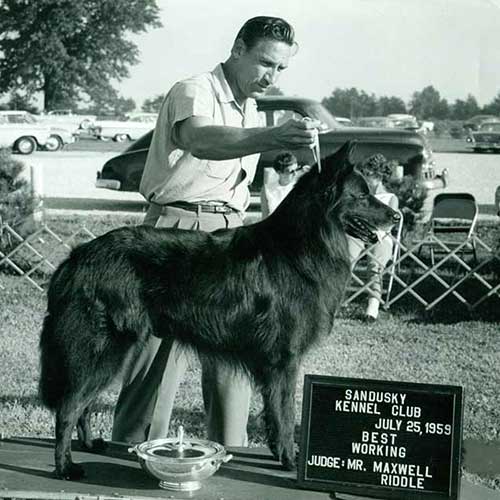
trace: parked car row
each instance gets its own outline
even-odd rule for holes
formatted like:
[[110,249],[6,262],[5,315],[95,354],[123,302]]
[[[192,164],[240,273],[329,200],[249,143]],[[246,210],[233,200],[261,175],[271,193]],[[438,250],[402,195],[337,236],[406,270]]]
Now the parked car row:
[[40,115],[38,115],[40,120],[53,126],[58,126],[72,131],[81,130],[87,130],[95,123],[96,115],[83,114],[79,114],[69,109],[56,109]]
[[367,127],[398,128],[408,130],[413,130],[425,134],[434,130],[434,123],[431,121],[419,121],[415,116],[407,114],[390,114],[386,116],[378,116],[360,117],[355,120],[356,126]]
[[68,144],[73,143],[76,139],[75,135],[71,130],[64,128],[50,125],[42,120],[37,116],[25,111],[0,111],[0,147],[7,147],[20,154],[30,154],[39,149],[49,151],[56,151]]
[[[359,161],[372,154],[381,153],[389,160],[396,160],[403,169],[404,175],[410,175],[421,180],[428,188],[443,187],[446,182],[445,175],[436,174],[432,152],[425,138],[418,132],[394,128],[369,128],[341,125],[323,105],[314,100],[297,97],[275,96],[268,96],[257,99],[258,110],[262,115],[267,126],[279,125],[291,117],[300,119],[307,117],[318,120],[323,124],[319,136],[322,157],[329,156],[349,140],[357,140],[354,160]],[[122,153],[106,162],[101,170],[97,174],[96,187],[105,188],[126,191],[138,191],[140,182],[152,136],[151,130],[132,144]],[[264,168],[271,167],[274,159],[281,151],[275,150],[262,153],[259,162],[255,179],[251,186],[251,191],[255,193],[261,192]],[[313,164],[314,160],[311,150],[307,148],[293,151],[300,164]]]
[[97,120],[90,128],[91,133],[98,139],[106,141],[112,139],[117,142],[123,142],[129,140],[136,140],[145,133],[153,129],[156,123],[157,117],[157,113],[136,113],[129,114],[119,120]]

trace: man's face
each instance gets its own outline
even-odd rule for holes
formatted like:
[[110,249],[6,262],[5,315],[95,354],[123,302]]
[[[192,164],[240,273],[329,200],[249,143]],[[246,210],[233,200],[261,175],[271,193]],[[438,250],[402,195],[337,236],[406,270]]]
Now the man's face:
[[237,90],[239,94],[236,98],[245,98],[250,97],[255,98],[263,94],[268,87],[276,83],[281,72],[288,67],[289,59],[293,48],[284,42],[266,39],[258,41],[255,46],[248,50],[243,42],[238,40],[232,53],[236,60],[236,80]]

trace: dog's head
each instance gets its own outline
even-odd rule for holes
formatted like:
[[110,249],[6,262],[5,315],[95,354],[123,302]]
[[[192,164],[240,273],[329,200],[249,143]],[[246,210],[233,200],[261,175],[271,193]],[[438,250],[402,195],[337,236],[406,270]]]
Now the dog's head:
[[301,179],[297,190],[298,195],[314,197],[314,202],[309,206],[309,210],[323,213],[328,217],[337,220],[347,234],[367,242],[373,243],[377,241],[376,230],[390,227],[399,220],[399,214],[372,195],[366,181],[362,175],[356,171],[352,157],[355,146],[355,142],[349,141],[333,154],[322,160],[321,171],[316,164],[310,172]]

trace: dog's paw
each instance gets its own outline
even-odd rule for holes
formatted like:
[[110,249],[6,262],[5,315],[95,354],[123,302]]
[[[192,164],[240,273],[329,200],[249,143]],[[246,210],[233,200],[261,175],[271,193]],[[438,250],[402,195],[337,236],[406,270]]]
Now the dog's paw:
[[62,468],[56,468],[55,475],[58,479],[69,480],[76,481],[82,479],[85,475],[83,467],[80,464],[71,463],[66,466]]
[[285,469],[288,470],[295,470],[296,468],[296,452],[294,447],[292,446],[291,450],[287,449],[288,448],[283,449],[280,459],[280,461]]
[[275,458],[279,461],[286,470],[292,470],[296,469],[296,454],[297,454],[294,443],[287,446],[281,445],[277,443],[269,443],[269,447],[271,452]]

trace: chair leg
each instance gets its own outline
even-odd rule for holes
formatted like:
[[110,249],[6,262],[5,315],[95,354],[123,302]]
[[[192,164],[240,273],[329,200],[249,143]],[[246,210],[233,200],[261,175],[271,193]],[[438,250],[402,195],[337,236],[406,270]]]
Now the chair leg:
[[472,244],[472,251],[475,264],[476,266],[479,262],[477,256],[476,246],[475,241],[472,241],[471,246]]

